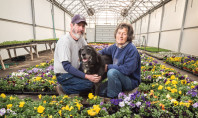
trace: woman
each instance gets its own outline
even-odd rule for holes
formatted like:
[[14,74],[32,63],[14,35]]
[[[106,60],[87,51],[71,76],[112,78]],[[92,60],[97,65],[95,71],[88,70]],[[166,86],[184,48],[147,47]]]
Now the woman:
[[116,40],[116,43],[98,52],[104,55],[108,55],[112,56],[113,62],[113,64],[110,64],[106,65],[105,71],[107,71],[107,75],[108,81],[101,86],[100,90],[99,95],[111,98],[116,98],[120,92],[126,91],[130,91],[137,87],[140,83],[141,82],[140,75],[141,63],[141,59],[137,49],[136,48],[132,43],[133,37],[133,30],[132,25],[125,23],[121,23],[117,28],[115,31],[114,36]]

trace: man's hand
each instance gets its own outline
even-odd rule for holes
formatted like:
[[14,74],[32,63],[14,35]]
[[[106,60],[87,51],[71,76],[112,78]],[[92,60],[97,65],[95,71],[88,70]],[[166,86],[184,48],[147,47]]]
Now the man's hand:
[[94,83],[98,83],[101,79],[101,76],[99,76],[96,74],[91,75],[85,74],[85,78],[89,80]]

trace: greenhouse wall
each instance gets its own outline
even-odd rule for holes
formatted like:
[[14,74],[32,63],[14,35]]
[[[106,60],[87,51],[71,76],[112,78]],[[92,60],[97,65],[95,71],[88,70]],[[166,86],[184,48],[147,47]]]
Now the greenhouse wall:
[[[141,44],[143,39],[142,36],[146,36],[146,46],[158,47],[171,50],[174,51],[192,55],[197,56],[198,56],[198,51],[197,53],[198,47],[195,45],[198,44],[198,38],[197,40],[198,34],[198,6],[198,1],[188,0],[173,0],[155,10],[149,14],[149,13],[134,23],[133,24],[135,31],[135,40],[139,40]],[[148,31],[147,33],[147,29],[149,29]],[[150,19],[149,17],[150,14]]]
[[[4,42],[5,41],[15,41],[13,40],[22,41],[36,38],[37,40],[53,38],[58,38],[65,34],[67,32],[69,32],[70,28],[71,16],[58,7],[46,0],[21,0],[17,1],[13,0],[3,0],[5,1],[1,1],[0,8],[0,27],[1,25],[0,32],[0,43]],[[7,52],[5,49],[1,49],[0,53],[3,59],[8,59],[9,57]],[[28,54],[24,49],[20,48],[16,50],[18,56]],[[45,45],[46,44],[38,44],[38,51],[41,51],[46,50]],[[11,51],[11,55],[14,56],[13,51]],[[54,45],[52,45],[52,48],[54,48]],[[35,29],[34,26],[34,22],[35,24]]]

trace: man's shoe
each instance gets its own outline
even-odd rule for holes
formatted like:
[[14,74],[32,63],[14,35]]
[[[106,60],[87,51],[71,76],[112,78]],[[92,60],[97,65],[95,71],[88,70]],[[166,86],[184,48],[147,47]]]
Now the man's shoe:
[[56,88],[56,92],[60,95],[65,95],[65,94],[61,85],[59,84],[54,88]]

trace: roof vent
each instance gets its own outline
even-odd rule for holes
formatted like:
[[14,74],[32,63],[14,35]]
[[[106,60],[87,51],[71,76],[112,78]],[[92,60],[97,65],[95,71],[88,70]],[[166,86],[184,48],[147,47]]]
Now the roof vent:
[[121,15],[124,17],[128,16],[128,9],[122,9],[121,11]]
[[88,11],[87,12],[89,16],[93,16],[95,12],[96,11],[92,8],[88,8]]

